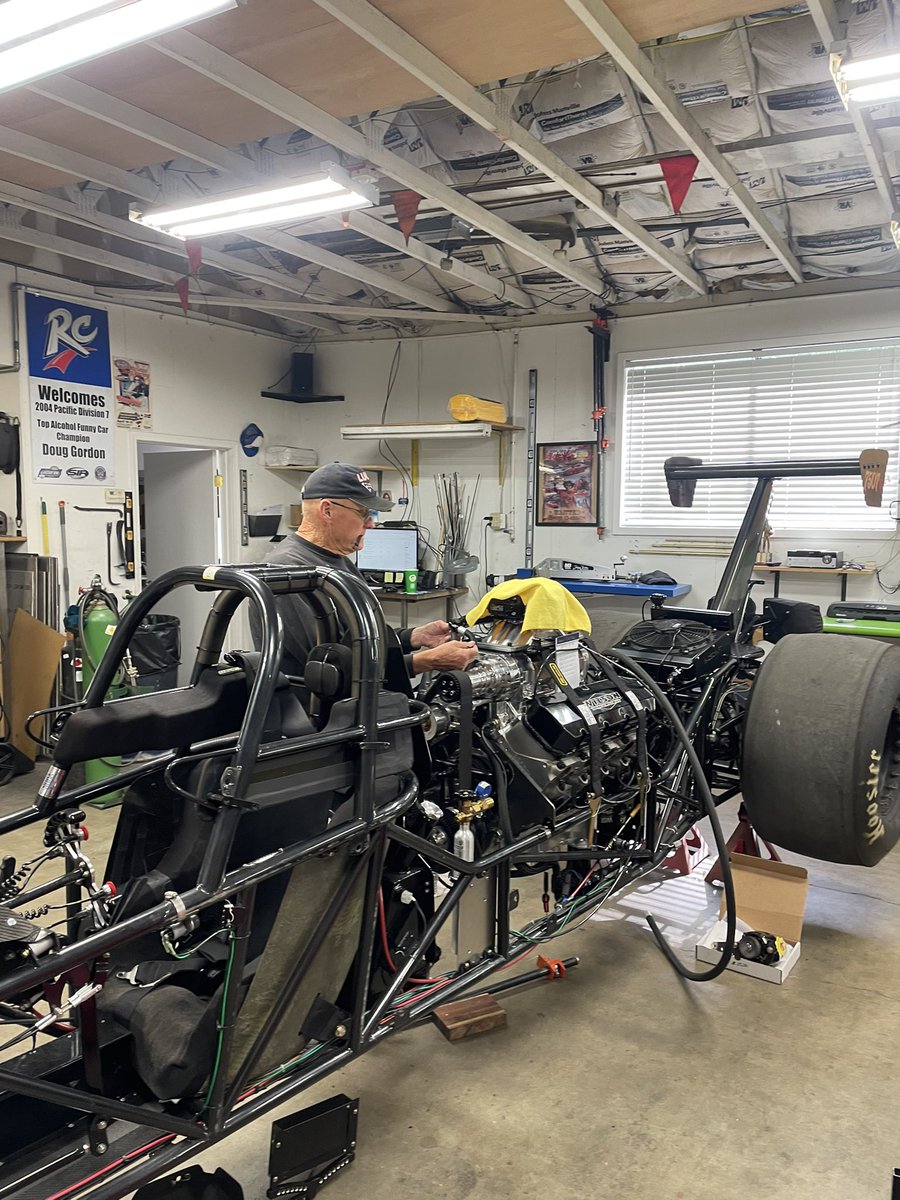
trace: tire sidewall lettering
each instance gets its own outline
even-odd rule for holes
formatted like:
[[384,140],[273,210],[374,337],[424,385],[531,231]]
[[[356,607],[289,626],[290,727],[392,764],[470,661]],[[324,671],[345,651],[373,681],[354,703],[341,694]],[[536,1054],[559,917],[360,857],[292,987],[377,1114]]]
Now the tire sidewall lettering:
[[869,755],[865,785],[866,821],[863,833],[866,844],[871,846],[885,836],[886,832],[878,800],[880,784],[882,754],[873,748]]

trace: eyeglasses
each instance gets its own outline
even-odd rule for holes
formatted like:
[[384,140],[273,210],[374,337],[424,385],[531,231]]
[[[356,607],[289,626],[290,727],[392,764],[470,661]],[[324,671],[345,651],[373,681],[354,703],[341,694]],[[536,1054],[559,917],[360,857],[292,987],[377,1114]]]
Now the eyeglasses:
[[345,509],[353,512],[363,521],[370,519],[376,520],[378,516],[377,510],[365,509],[355,504],[343,504],[337,501],[331,500],[333,506]]

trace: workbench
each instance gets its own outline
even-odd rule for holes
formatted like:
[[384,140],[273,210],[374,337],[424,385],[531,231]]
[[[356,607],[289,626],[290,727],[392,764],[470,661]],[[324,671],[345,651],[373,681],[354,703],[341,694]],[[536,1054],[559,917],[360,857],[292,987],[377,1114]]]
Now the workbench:
[[774,575],[774,587],[773,594],[776,599],[779,595],[781,575],[807,576],[813,574],[840,576],[841,580],[841,600],[845,601],[847,597],[847,581],[849,576],[870,576],[874,574],[874,570],[861,568],[796,567],[774,564],[759,564],[754,566],[754,573],[762,573]]
[[633,583],[625,580],[591,581],[569,580],[558,580],[566,589],[575,594],[626,596],[647,598],[655,594],[671,598],[680,597],[690,593],[692,586],[684,584],[649,584]]
[[466,587],[440,588],[409,593],[402,591],[387,591],[383,588],[373,587],[372,590],[383,606],[388,603],[399,603],[401,607],[400,612],[400,628],[409,627],[408,614],[408,605],[438,600],[445,600],[445,619],[449,622],[454,621],[454,600],[469,593]]

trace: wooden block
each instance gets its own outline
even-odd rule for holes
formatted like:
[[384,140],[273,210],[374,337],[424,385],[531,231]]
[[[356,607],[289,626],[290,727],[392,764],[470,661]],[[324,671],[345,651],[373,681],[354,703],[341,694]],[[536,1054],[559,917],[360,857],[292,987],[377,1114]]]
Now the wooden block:
[[507,1013],[491,995],[481,995],[439,1006],[434,1010],[433,1017],[437,1026],[449,1041],[454,1041],[488,1032],[492,1030],[507,1027]]

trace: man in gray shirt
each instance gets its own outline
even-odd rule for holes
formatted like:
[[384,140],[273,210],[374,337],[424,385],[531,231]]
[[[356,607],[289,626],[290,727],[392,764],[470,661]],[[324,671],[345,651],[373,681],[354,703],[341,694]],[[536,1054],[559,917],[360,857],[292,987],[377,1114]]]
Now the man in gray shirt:
[[[302,520],[297,532],[289,535],[266,556],[265,563],[310,567],[325,566],[361,577],[352,556],[362,547],[366,530],[373,526],[378,511],[388,511],[393,505],[379,496],[364,470],[351,464],[335,462],[322,466],[312,473],[301,492]],[[415,675],[426,671],[465,669],[479,653],[474,642],[453,640],[448,622],[437,620],[412,629],[398,631],[409,675]],[[301,595],[284,595],[276,599],[284,627],[283,660],[285,672],[299,675],[315,642],[316,620],[308,600]],[[251,608],[250,617],[254,641],[259,644],[259,624],[255,609]]]

